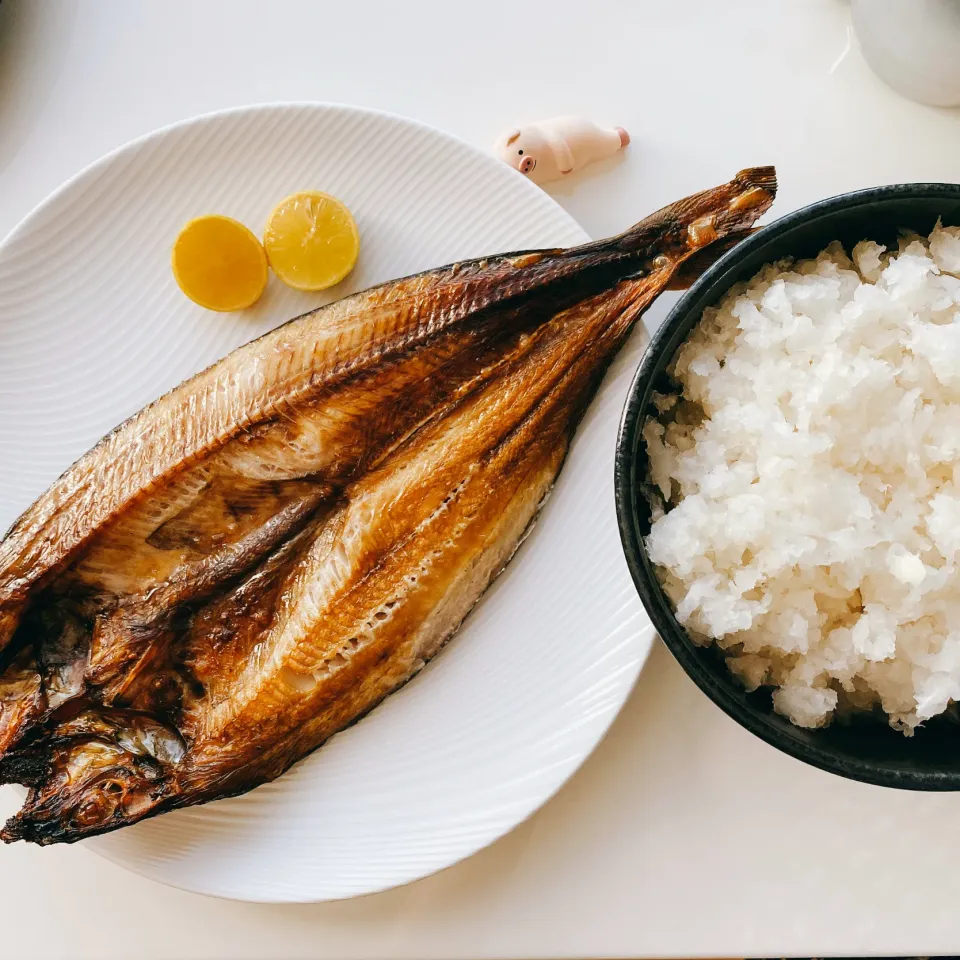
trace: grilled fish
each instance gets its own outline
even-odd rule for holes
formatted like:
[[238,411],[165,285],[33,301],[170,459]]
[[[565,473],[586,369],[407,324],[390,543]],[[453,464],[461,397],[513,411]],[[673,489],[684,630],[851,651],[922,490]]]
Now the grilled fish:
[[276,777],[411,678],[447,641],[520,544],[562,466],[573,433],[608,364],[640,314],[658,294],[711,252],[735,241],[771,204],[776,186],[772,167],[742,171],[732,182],[668,206],[616,238],[571,249],[527,252],[458,263],[358,293],[292,321],[239,349],[133,416],[86,454],[22,515],[0,545],[0,781],[29,785],[27,801],[0,833],[5,841],[70,842],[176,808],[239,793]]

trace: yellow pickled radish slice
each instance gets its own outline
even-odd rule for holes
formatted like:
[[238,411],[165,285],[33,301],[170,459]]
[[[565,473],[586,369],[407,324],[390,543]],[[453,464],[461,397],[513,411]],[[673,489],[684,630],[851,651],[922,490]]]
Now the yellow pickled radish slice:
[[191,220],[182,230],[173,245],[172,264],[175,281],[186,296],[203,307],[222,312],[245,309],[257,301],[264,291],[268,277],[268,265],[264,249],[257,237],[244,225],[226,216],[208,215]]
[[289,286],[302,290],[315,291],[329,288],[344,279],[355,266],[359,250],[359,234],[351,213],[342,202],[323,192],[305,191],[288,196],[271,213],[264,234],[264,245],[270,265],[279,278]]

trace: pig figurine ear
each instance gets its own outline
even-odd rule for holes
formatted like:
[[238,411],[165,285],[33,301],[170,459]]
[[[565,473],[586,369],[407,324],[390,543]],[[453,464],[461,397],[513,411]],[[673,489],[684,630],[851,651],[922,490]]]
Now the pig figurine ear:
[[498,156],[503,160],[509,163],[511,162],[511,146],[517,141],[521,134],[520,129],[513,129],[501,136],[497,141],[494,148]]

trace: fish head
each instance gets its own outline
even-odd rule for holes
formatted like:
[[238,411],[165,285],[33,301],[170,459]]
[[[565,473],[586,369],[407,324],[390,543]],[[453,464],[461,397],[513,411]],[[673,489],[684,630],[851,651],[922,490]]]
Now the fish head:
[[173,762],[180,754],[180,745],[172,745],[154,729],[131,729],[103,721],[88,722],[79,716],[57,735],[58,744],[50,752],[45,780],[31,790],[21,811],[7,822],[0,835],[5,842],[23,839],[43,845],[63,841],[71,842],[141,820],[159,809],[174,793],[171,763],[158,760],[156,754]]

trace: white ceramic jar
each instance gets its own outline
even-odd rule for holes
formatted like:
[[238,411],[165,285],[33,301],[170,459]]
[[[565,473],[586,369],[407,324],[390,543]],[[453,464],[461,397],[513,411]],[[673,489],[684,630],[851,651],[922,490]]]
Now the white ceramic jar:
[[960,0],[852,0],[853,25],[865,59],[877,75],[892,88],[910,99],[934,106],[960,106]]

